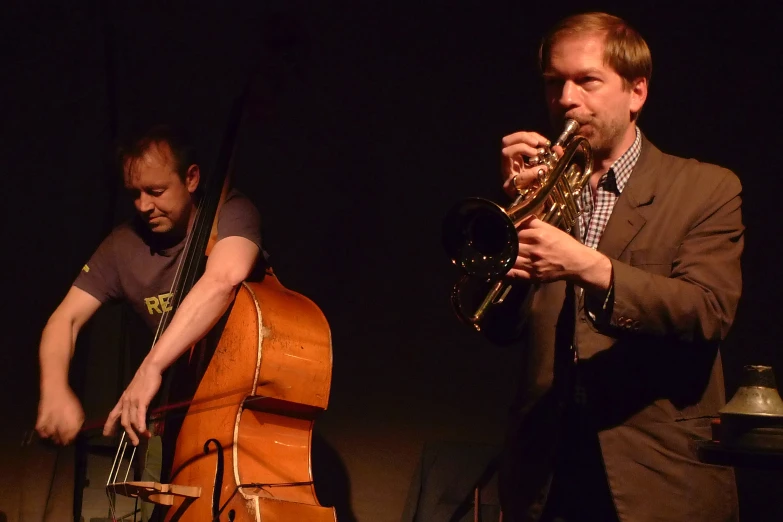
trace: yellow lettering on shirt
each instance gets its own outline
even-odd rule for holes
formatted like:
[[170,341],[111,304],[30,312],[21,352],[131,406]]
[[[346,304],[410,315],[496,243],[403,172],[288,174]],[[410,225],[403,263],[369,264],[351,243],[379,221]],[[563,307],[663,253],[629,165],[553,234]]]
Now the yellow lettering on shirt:
[[170,300],[173,294],[169,292],[169,293],[162,294],[158,296],[159,301],[163,312],[171,312],[172,308]]
[[170,292],[155,296],[144,298],[145,304],[150,315],[154,313],[160,314],[172,311],[171,299],[174,294]]
[[160,315],[162,312],[160,308],[158,297],[152,296],[154,297],[149,297],[144,299],[146,305],[149,313],[151,316],[156,310]]

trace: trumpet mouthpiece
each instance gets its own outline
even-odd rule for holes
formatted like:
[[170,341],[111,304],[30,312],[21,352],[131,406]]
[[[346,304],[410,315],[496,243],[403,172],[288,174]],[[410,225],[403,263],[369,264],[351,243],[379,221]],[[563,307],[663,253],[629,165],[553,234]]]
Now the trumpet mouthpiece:
[[574,119],[569,118],[565,122],[565,126],[563,131],[554,144],[557,146],[564,146],[568,139],[578,131],[580,124]]

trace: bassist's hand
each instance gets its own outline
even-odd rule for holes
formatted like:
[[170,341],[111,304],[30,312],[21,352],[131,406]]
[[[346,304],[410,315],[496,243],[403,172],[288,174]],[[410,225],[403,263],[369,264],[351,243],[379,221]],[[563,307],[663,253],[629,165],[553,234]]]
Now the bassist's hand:
[[147,428],[146,417],[149,405],[160,387],[162,379],[162,371],[145,361],[138,369],[133,379],[114,408],[110,413],[104,427],[103,433],[107,436],[113,434],[119,421],[126,432],[131,442],[135,447],[139,442],[139,434],[149,438],[151,434]]
[[35,428],[40,437],[52,440],[55,444],[66,445],[73,441],[81,428],[84,421],[84,412],[78,399],[71,389],[67,386],[63,390],[46,390],[42,392],[38,410],[38,415]]

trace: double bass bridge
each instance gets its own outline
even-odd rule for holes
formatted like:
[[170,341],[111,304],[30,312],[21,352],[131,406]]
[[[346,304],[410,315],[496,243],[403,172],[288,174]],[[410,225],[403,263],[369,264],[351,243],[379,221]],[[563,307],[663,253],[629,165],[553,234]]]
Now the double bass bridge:
[[115,513],[115,504],[113,500],[117,495],[134,498],[147,502],[159,505],[169,506],[173,505],[176,498],[182,499],[186,502],[195,500],[201,496],[201,487],[172,484],[165,484],[153,481],[127,481],[128,477],[133,466],[136,450],[134,446],[129,459],[125,474],[121,482],[117,482],[122,466],[128,444],[125,439],[126,435],[123,431],[106,486],[106,492],[110,502],[111,512]]

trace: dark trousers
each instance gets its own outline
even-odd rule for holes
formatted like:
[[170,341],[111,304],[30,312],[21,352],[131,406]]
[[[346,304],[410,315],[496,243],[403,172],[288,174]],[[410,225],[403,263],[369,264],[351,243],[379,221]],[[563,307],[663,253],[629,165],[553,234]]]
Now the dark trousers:
[[607,480],[599,444],[596,432],[591,428],[583,407],[571,404],[566,411],[566,419],[552,483],[541,522],[619,522]]

